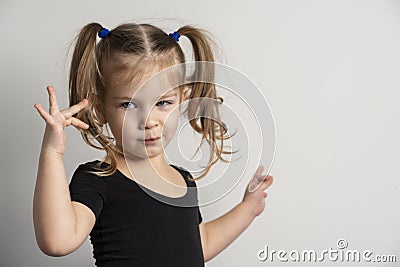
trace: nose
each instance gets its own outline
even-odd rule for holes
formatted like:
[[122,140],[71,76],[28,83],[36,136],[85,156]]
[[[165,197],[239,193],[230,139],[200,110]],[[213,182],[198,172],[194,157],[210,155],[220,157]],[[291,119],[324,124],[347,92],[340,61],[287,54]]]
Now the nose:
[[158,126],[158,122],[156,120],[152,119],[149,117],[150,118],[146,121],[145,128],[146,130],[151,129],[156,126]]
[[143,131],[143,129],[148,130],[153,128],[157,126],[158,126],[159,123],[156,117],[154,110],[152,110],[148,115],[148,116],[143,115],[141,119],[141,124],[140,122],[141,127],[140,127]]

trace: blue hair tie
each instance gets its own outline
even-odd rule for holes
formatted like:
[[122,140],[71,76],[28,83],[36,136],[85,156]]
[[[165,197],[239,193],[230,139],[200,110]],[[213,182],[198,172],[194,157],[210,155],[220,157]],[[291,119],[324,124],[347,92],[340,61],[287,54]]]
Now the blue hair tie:
[[110,32],[108,29],[104,28],[103,28],[98,32],[98,36],[101,38],[104,38],[108,36]]
[[179,37],[181,36],[178,31],[176,31],[174,32],[169,34],[170,38],[171,36],[177,43],[179,41]]

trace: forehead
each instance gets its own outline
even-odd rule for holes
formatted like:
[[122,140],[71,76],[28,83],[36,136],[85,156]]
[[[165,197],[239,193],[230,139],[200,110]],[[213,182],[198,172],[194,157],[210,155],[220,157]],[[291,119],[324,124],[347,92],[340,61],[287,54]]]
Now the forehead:
[[182,67],[169,67],[165,68],[157,64],[135,64],[138,66],[133,68],[123,67],[113,62],[107,66],[104,78],[105,78],[105,95],[109,98],[128,97],[140,100],[149,100],[158,98],[167,93],[178,90],[177,86],[183,85],[184,76],[182,71]]

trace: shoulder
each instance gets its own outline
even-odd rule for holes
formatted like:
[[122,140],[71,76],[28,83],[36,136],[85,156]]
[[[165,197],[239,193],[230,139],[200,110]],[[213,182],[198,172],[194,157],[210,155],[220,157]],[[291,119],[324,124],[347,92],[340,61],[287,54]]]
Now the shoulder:
[[96,171],[95,166],[100,161],[95,160],[80,164],[75,170],[70,181],[69,186],[70,196],[72,201],[79,202],[85,205],[91,209],[95,215],[97,219],[102,209],[104,204],[108,198],[108,194],[107,185],[105,181],[104,177],[93,173],[90,171]]
[[169,164],[173,167],[179,171],[184,177],[186,180],[188,177],[192,178],[192,176],[190,172],[183,167],[173,164]]
[[102,196],[107,194],[107,187],[106,182],[103,176],[97,175],[91,171],[99,171],[95,167],[97,166],[98,160],[92,161],[80,164],[75,170],[70,181],[69,186],[71,193],[82,192],[100,192]]
[[93,161],[89,161],[84,163],[79,164],[77,168],[76,167],[76,171],[81,170],[79,171],[86,170],[91,170],[95,168],[93,167],[99,166],[100,161],[98,160],[91,160]]
[[74,174],[82,173],[91,174],[95,176],[102,177],[91,173],[93,171],[98,171],[105,167],[106,167],[105,163],[101,164],[101,161],[97,160],[94,160],[79,164],[77,168],[75,169]]
[[171,165],[174,167],[178,170],[189,184],[191,186],[196,187],[196,185],[195,181],[191,181],[187,179],[189,178],[193,178],[192,174],[188,170],[183,167],[175,165]]
[[93,160],[83,163],[79,164],[74,171],[71,179],[71,183],[77,182],[88,181],[93,182],[104,183],[104,176],[100,176],[92,172],[96,172],[101,171],[101,167],[105,167],[104,165],[100,165],[101,162],[98,160]]

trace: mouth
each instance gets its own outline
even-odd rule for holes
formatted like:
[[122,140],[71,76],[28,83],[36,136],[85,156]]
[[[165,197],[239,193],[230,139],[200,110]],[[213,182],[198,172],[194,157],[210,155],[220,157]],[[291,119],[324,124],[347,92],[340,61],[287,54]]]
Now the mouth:
[[146,145],[153,144],[157,143],[160,138],[161,137],[153,137],[155,138],[151,138],[143,140],[141,141],[144,142]]
[[152,138],[146,139],[143,141],[154,141],[160,139],[160,137],[156,137]]

